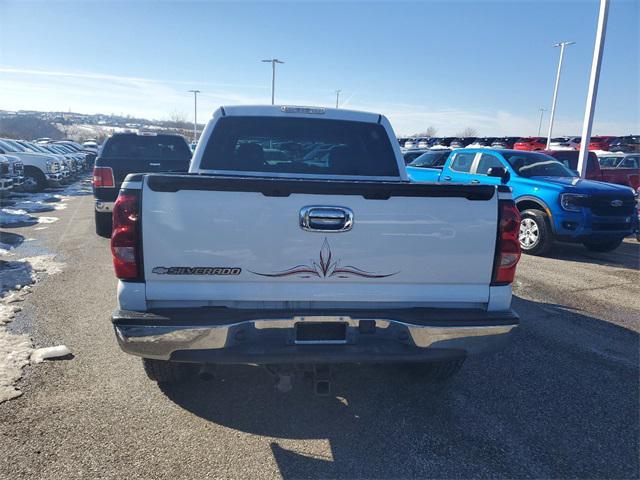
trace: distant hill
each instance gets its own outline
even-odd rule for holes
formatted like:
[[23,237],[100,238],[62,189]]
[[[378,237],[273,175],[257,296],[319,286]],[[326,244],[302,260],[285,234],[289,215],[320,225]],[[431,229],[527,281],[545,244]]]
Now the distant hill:
[[[54,139],[69,138],[80,142],[91,139],[101,142],[110,135],[117,132],[138,132],[142,131],[179,133],[191,141],[193,136],[193,125],[176,116],[170,120],[151,120],[129,116],[98,114],[84,114],[69,112],[9,111],[0,110],[0,137],[16,138],[30,140],[42,137],[48,137]],[[198,132],[202,131],[204,125],[198,125]]]

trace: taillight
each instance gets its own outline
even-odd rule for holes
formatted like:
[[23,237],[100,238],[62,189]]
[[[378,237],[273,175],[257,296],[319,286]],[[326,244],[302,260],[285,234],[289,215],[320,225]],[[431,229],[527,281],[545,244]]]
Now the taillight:
[[521,255],[521,249],[519,239],[520,219],[520,215],[515,203],[511,200],[499,200],[499,211],[498,232],[492,280],[491,286],[507,285],[513,282],[516,270],[516,267]]
[[101,167],[95,166],[93,172],[93,184],[95,188],[115,188],[115,183],[112,168],[108,167]]
[[124,190],[119,194],[113,208],[113,227],[111,239],[111,249],[115,271],[117,278],[127,280],[134,280],[140,278],[141,262],[139,245],[140,239],[140,232],[139,227],[140,223],[139,195],[139,191],[128,191]]

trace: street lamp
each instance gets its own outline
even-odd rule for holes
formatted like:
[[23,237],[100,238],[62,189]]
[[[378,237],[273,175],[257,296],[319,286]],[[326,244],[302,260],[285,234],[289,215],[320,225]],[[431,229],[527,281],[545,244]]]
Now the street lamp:
[[576,44],[572,41],[570,41],[554,44],[554,47],[560,47],[560,54],[555,85],[550,118],[549,128],[546,149],[549,149],[552,135],[553,124],[554,120],[557,97],[560,79],[563,60],[564,52],[564,48],[569,45]]
[[336,97],[336,109],[340,108],[339,107],[339,96],[341,92],[341,89],[337,89],[336,91],[335,89]]
[[194,144],[197,140],[197,94],[202,92],[198,90],[191,90],[187,91],[190,92],[194,94],[194,125],[193,140]]
[[275,74],[276,64],[284,64],[284,62],[279,60],[275,58],[271,59],[265,59],[261,61],[267,63],[272,63],[272,85],[271,100],[271,104],[274,105],[275,93]]
[[544,112],[548,111],[547,110],[543,108],[539,108],[540,114],[539,126],[538,131],[538,137],[539,137],[541,133],[541,129],[543,117]]

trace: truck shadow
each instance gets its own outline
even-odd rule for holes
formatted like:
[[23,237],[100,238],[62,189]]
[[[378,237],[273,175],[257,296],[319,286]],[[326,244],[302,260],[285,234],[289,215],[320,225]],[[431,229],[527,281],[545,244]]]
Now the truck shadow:
[[276,393],[273,380],[262,368],[237,366],[221,368],[216,380],[162,388],[167,397],[183,408],[204,419],[240,431],[273,438],[269,444],[282,478],[328,478],[505,477],[509,478],[554,477],[637,477],[639,469],[638,450],[638,334],[592,317],[564,310],[559,306],[516,298],[513,305],[523,319],[510,347],[494,355],[470,359],[445,393],[429,394],[422,383],[396,369],[367,366],[345,366],[337,371],[334,395],[318,398],[307,388],[297,386],[287,394]]
[[581,263],[590,263],[599,265],[616,267],[636,270],[640,270],[640,243],[635,240],[623,242],[617,249],[611,252],[601,253],[589,251],[581,245],[565,243],[556,243],[548,257],[563,260]]

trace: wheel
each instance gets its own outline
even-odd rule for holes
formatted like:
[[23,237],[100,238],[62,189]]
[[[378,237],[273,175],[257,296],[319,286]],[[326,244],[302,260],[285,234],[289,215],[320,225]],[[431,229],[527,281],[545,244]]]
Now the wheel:
[[597,242],[583,242],[583,244],[589,251],[600,252],[608,252],[614,250],[622,243],[623,239],[616,239],[612,240]]
[[96,234],[101,237],[110,238],[112,233],[112,218],[111,213],[99,212],[95,211],[95,218]]
[[539,210],[532,209],[521,212],[521,220],[519,234],[519,241],[523,253],[534,255],[541,255],[549,251],[553,243],[553,238],[547,214]]
[[31,193],[35,193],[43,191],[47,185],[47,181],[45,176],[43,172],[37,168],[31,166],[27,166],[24,170],[24,176],[23,191]]
[[150,379],[159,383],[179,383],[191,379],[194,375],[196,371],[195,365],[178,363],[174,362],[144,358],[142,360],[144,369],[149,379]]

